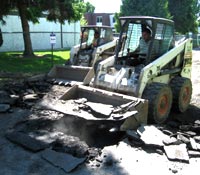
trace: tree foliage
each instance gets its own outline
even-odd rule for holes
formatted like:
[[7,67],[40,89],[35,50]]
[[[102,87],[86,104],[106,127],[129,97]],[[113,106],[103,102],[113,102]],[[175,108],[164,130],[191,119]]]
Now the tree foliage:
[[168,18],[170,17],[168,10],[168,1],[166,0],[139,0],[141,1],[135,0],[122,0],[122,5],[120,10],[121,10],[122,15],[127,16],[143,15],[144,16],[154,16]]
[[[94,13],[95,9],[95,8],[91,3],[87,2],[85,4],[85,13]],[[85,18],[84,15],[83,15],[80,21],[82,27],[83,26],[84,26],[88,24],[88,22]]]
[[[141,1],[135,0],[122,0],[122,4],[120,9],[120,13],[117,15],[115,15],[117,21],[117,16],[119,17],[120,16],[153,16],[157,17],[170,18],[170,14],[168,10],[168,0],[139,0]],[[117,23],[116,26],[117,30],[121,29],[120,28],[120,24],[117,22]]]
[[173,1],[175,0],[169,0],[169,10],[172,16],[172,18],[175,22],[175,28],[177,32],[184,34],[190,32],[196,33],[197,31],[197,25],[198,27],[197,18],[198,17],[197,15],[199,12],[199,7],[198,0],[179,0]]
[[86,2],[85,6],[86,6],[85,12],[93,13],[95,11],[95,7],[91,4],[92,3]]
[[56,22],[65,23],[66,19],[69,22],[73,21],[77,21],[81,19],[82,16],[86,9],[86,7],[83,0],[1,0],[0,13],[0,20],[4,23],[5,23],[4,16],[8,15],[12,10],[13,10],[17,11],[20,17],[22,26],[24,42],[24,55],[28,56],[32,56],[33,55],[32,44],[31,45],[30,31],[28,21],[33,21],[31,22],[35,23],[39,22],[39,17],[40,17],[45,14],[47,19],[47,20]]
[[[144,0],[122,0],[122,3],[119,14],[115,15],[117,22],[117,18],[121,16],[136,16],[134,15],[150,16],[161,17],[174,20],[175,24],[175,30],[180,33],[184,34],[188,32],[197,32],[197,25],[198,27],[197,19],[197,15],[199,12],[199,7],[198,0],[148,0],[150,1]],[[116,29],[119,31],[120,26],[119,21],[116,26]]]

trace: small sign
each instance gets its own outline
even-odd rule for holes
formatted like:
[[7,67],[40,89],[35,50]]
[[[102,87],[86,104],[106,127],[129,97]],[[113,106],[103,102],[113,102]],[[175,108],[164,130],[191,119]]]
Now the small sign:
[[52,32],[50,35],[50,44],[55,45],[56,43],[56,34]]

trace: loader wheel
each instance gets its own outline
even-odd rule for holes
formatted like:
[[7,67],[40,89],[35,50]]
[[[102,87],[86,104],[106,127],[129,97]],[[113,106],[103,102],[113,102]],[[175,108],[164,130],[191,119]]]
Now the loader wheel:
[[160,123],[164,123],[167,119],[171,109],[172,101],[172,93],[171,88],[167,85],[160,83],[153,83],[146,87],[146,88],[144,91],[142,98],[147,99],[149,102],[149,108],[148,113],[149,121],[154,122],[160,124]]
[[192,84],[190,79],[182,77],[178,77],[178,76],[171,80],[170,85],[172,89],[173,97],[172,109],[177,112],[179,112],[181,113],[186,111],[189,106],[191,98],[192,92]]

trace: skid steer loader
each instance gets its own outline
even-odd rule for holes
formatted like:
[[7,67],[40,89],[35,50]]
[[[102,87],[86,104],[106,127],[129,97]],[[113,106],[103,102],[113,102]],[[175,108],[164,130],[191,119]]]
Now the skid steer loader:
[[[137,97],[148,100],[149,104],[148,115],[149,119],[157,123],[163,123],[168,118],[171,108],[179,112],[183,112],[186,111],[190,103],[192,91],[192,84],[190,78],[191,74],[192,54],[192,39],[186,39],[176,42],[174,39],[174,23],[170,20],[160,18],[140,16],[133,16],[129,17],[120,17],[122,29],[117,48],[116,54],[99,64],[96,76],[91,84],[94,87],[117,92]],[[147,54],[145,56],[145,63],[132,66],[129,64],[140,56],[139,52],[136,58],[131,56],[130,52],[135,50],[138,46],[143,28],[147,28],[152,31],[152,40],[149,46]],[[121,40],[124,33],[126,36],[125,41]],[[141,55],[142,58],[145,55]]]
[[[191,74],[192,54],[192,41],[190,38],[179,41],[175,41],[174,32],[174,25],[173,21],[167,19],[145,16],[129,16],[120,18],[122,28],[120,34],[115,54],[99,63],[95,68],[95,75],[88,86],[82,85],[76,85],[72,87],[59,99],[62,101],[51,105],[51,108],[69,114],[73,118],[83,119],[87,122],[95,123],[100,126],[104,125],[110,128],[116,127],[120,130],[135,129],[139,124],[151,121],[158,123],[162,123],[166,121],[172,108],[180,113],[186,111],[190,102],[192,91],[192,84],[190,78]],[[142,32],[145,27],[151,30],[151,41],[146,55],[138,53],[134,58],[130,53],[137,50]],[[129,64],[140,57],[145,57],[143,64],[133,65]]]
[[[66,65],[56,65],[52,68],[48,74],[48,77],[54,79],[54,81],[60,84],[73,84],[80,83],[84,82],[85,84],[89,83],[91,79],[94,75],[93,67],[95,66],[95,63],[108,57],[114,54],[114,52],[116,44],[116,40],[113,36],[112,28],[108,26],[101,26],[90,25],[82,27],[81,28],[80,44],[77,45],[71,48],[70,55],[70,59],[64,64]],[[98,35],[97,42],[98,43],[93,43],[94,39],[94,35]]]

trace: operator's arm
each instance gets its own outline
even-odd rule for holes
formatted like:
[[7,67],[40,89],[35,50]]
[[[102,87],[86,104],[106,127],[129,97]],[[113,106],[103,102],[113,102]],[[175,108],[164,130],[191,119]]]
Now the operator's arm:
[[131,57],[135,57],[133,58],[138,57],[140,50],[139,45],[134,51],[130,52],[128,52],[127,56]]

